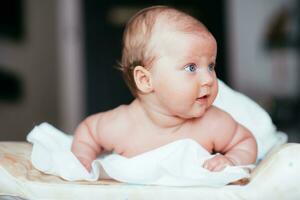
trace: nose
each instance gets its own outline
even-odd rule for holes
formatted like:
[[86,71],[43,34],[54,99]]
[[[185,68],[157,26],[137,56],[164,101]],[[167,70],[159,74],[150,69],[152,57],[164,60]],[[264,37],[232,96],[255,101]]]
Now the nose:
[[211,86],[213,83],[215,75],[214,72],[213,72],[206,68],[202,68],[201,72],[199,74],[199,78],[201,86],[208,85],[206,86]]

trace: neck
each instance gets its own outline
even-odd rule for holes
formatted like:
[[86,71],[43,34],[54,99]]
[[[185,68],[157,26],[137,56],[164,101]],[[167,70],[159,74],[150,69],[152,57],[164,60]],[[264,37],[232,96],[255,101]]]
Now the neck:
[[137,98],[133,101],[132,105],[134,108],[135,112],[139,112],[143,118],[146,118],[146,121],[149,121],[151,125],[155,126],[156,128],[167,129],[177,130],[178,129],[183,125],[186,120],[179,117],[175,116],[169,114],[158,106],[149,102],[147,102]]

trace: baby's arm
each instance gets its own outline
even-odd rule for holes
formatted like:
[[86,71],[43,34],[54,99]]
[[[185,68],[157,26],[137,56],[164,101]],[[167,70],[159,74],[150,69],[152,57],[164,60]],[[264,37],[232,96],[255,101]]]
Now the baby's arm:
[[239,125],[236,121],[236,126],[237,126],[233,137],[230,143],[229,143],[227,147],[224,151],[225,152],[225,156],[230,159],[233,163],[235,165],[244,165],[251,164],[255,163],[257,156],[257,145],[256,141],[254,137],[251,133],[250,131],[240,124]]
[[224,112],[223,114],[219,114],[217,122],[220,124],[219,131],[214,133],[214,137],[213,142],[215,151],[221,153],[221,154],[214,157],[208,160],[204,163],[203,167],[208,169],[212,171],[219,171],[223,169],[227,165],[245,165],[255,163],[257,155],[257,145],[256,141],[254,137],[249,130],[240,124],[235,121],[230,115]]
[[102,149],[98,139],[97,126],[100,116],[100,114],[96,115],[93,115],[87,118],[82,122],[80,123],[75,132],[75,133],[72,145],[71,150],[73,153],[80,161],[86,168],[89,172],[90,170],[92,161],[96,158],[98,154],[100,154]]

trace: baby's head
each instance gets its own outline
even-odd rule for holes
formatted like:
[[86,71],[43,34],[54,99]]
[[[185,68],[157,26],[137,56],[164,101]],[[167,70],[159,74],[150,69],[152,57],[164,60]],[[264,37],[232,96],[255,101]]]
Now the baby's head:
[[[153,91],[153,86],[151,81],[155,80],[154,84],[156,84],[155,93],[159,95],[159,98],[168,98],[164,97],[172,87],[176,89],[172,92],[170,91],[169,95],[182,95],[187,96],[191,93],[196,93],[189,88],[199,85],[196,81],[196,75],[194,75],[195,83],[191,85],[193,77],[191,74],[196,74],[196,71],[187,72],[189,67],[193,70],[197,68],[197,74],[201,74],[203,80],[208,77],[206,72],[203,72],[202,68],[208,69],[210,78],[207,78],[213,80],[213,89],[205,89],[205,93],[211,93],[209,105],[214,100],[217,93],[217,84],[214,70],[217,48],[216,42],[213,36],[201,22],[189,15],[176,9],[165,6],[155,6],[144,9],[139,12],[128,22],[123,35],[123,47],[121,64],[121,68],[125,80],[131,91],[136,98]],[[203,89],[200,93],[200,86],[193,89],[199,91],[195,94],[196,98],[202,95]],[[170,87],[164,87],[164,82],[170,82]],[[180,70],[187,74],[177,76]],[[178,102],[173,106],[177,106],[183,102]],[[184,82],[190,82],[188,87]],[[149,81],[149,85],[142,83]],[[162,83],[158,79],[164,79]],[[168,69],[169,65],[173,67]],[[210,71],[211,67],[213,71]]]
[[203,34],[207,34],[213,37],[207,29],[202,23],[191,16],[183,12],[167,6],[154,6],[142,10],[135,14],[127,24],[123,36],[123,46],[121,64],[121,68],[126,83],[134,96],[138,95],[138,89],[135,82],[133,72],[135,67],[141,66],[147,69],[151,68],[153,62],[158,55],[157,54],[156,43],[160,43],[162,39],[158,39],[163,32],[170,31],[176,31],[188,33]]

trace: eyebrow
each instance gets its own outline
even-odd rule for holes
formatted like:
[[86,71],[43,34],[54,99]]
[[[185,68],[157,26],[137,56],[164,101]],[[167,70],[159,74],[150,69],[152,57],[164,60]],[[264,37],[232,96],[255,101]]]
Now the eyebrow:
[[[185,63],[183,62],[188,63],[192,63],[197,61],[195,58],[195,56],[188,56],[186,57],[182,58],[184,59],[177,60],[180,62]],[[209,64],[213,63],[216,64],[216,57],[211,57],[210,60]]]

